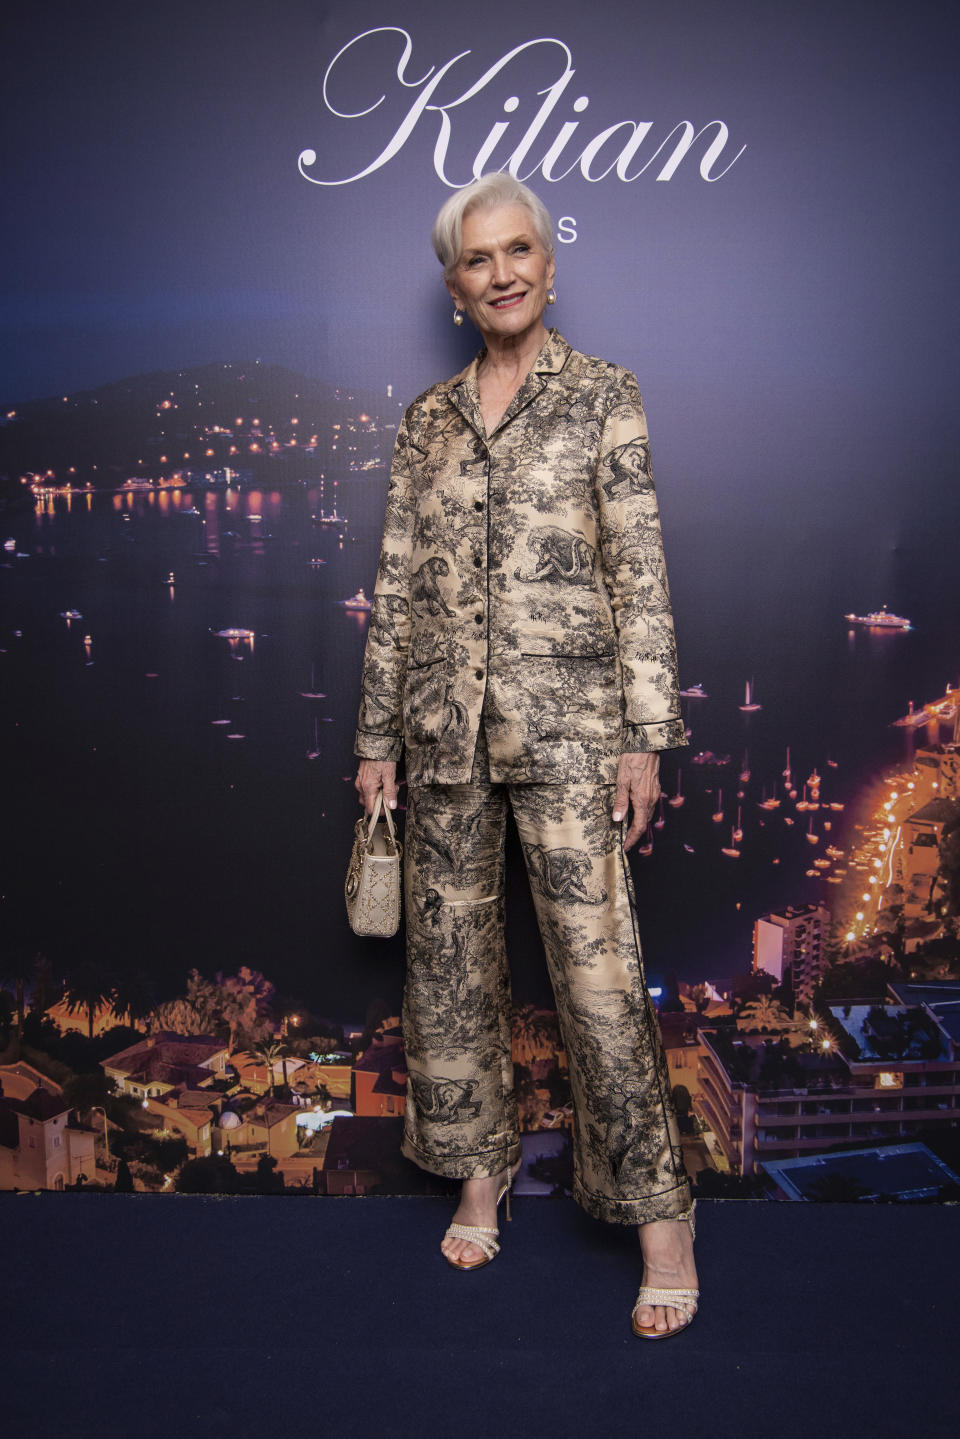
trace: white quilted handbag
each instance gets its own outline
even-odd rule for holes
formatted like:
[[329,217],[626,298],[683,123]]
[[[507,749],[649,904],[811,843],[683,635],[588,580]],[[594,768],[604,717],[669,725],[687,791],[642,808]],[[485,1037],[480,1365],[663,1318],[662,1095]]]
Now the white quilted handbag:
[[345,896],[348,919],[351,929],[359,936],[392,937],[399,928],[401,904],[401,864],[402,846],[396,836],[392,815],[389,809],[383,807],[380,792],[369,820],[363,815],[355,824],[353,847],[345,883]]

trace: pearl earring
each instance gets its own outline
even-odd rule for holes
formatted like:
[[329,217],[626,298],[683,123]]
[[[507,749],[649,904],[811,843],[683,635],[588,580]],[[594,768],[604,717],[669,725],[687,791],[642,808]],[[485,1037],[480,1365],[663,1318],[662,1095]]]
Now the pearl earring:
[[453,322],[457,327],[462,326],[464,319],[464,315],[462,311],[459,307],[455,307],[453,315]]
[[551,286],[546,295],[546,302],[548,305],[552,305],[556,303],[556,298],[557,298],[555,289]]

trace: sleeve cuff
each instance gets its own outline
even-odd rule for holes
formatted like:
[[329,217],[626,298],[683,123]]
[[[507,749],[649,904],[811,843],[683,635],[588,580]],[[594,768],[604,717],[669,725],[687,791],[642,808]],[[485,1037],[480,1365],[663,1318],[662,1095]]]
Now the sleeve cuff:
[[398,762],[402,756],[403,746],[402,736],[392,735],[381,735],[357,730],[354,747],[354,755],[362,759],[381,760]]
[[655,723],[625,724],[621,753],[638,753],[685,747],[687,743],[682,717]]

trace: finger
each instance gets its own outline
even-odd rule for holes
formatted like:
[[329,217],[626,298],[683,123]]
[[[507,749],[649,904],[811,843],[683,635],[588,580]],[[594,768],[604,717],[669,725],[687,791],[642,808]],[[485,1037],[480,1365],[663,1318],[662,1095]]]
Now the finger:
[[624,851],[629,850],[637,841],[642,833],[646,830],[647,826],[640,816],[634,811],[633,818],[624,838]]
[[385,777],[382,784],[384,801],[388,808],[392,810],[397,807],[398,795],[398,786],[395,779],[390,779]]
[[629,786],[618,784],[614,796],[612,817],[614,823],[619,823],[626,818],[629,799]]
[[379,777],[367,777],[362,788],[362,802],[368,815],[372,813],[377,796],[381,788]]

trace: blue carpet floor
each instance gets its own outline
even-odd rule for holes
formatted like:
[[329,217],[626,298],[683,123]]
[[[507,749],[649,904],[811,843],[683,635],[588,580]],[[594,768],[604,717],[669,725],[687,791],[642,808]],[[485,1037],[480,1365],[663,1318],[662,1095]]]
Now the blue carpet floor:
[[935,1439],[960,1432],[955,1313],[960,1276],[959,1209],[945,1206],[806,1205],[715,1201],[698,1206],[697,1252],[703,1298],[692,1329],[660,1345],[633,1338],[628,1319],[641,1269],[633,1231],[593,1223],[568,1200],[518,1199],[497,1261],[472,1275],[453,1272],[435,1251],[451,1205],[429,1198],[306,1199],[0,1195],[3,1247],[1,1420],[10,1439],[192,1437],[274,1439],[283,1436],[532,1436],[655,1435],[659,1439],[768,1435],[781,1439]]

